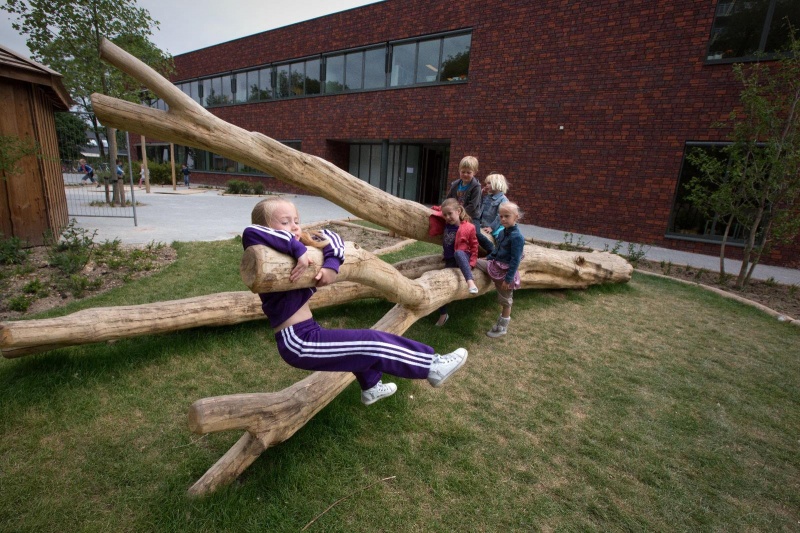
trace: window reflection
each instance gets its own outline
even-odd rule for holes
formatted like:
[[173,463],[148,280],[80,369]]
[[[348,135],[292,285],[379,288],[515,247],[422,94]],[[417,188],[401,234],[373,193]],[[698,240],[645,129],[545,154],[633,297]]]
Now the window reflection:
[[800,3],[796,0],[721,0],[717,7],[709,45],[707,60],[721,60],[743,58],[751,58],[761,53],[773,54],[785,48],[789,41],[789,23],[797,28],[800,24]]
[[416,83],[428,83],[438,81],[438,76],[440,65],[439,61],[440,57],[441,39],[426,41],[419,43],[416,70]]
[[[271,99],[377,89],[396,87],[467,80],[471,39],[471,33],[466,33],[377,46],[324,56],[318,56],[279,65],[262,67],[253,70],[176,84],[200,104],[207,107],[250,102],[266,101]],[[787,7],[784,11],[794,9],[791,0],[776,0]]]
[[363,89],[369,89],[382,88],[386,86],[386,50],[384,47],[365,51],[364,56],[364,82]]
[[336,56],[330,56],[326,58],[325,79],[325,92],[329,94],[342,92],[344,89],[344,55],[338,55]]
[[415,61],[416,43],[409,43],[411,44],[395,45],[393,48],[392,56],[391,81],[390,85],[394,87],[399,86],[405,86],[413,84],[415,79]]

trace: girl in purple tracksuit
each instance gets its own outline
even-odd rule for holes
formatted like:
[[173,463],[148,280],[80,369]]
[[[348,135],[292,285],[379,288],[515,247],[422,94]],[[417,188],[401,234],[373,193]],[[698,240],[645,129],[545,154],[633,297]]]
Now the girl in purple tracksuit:
[[[381,382],[382,373],[413,379],[427,379],[432,386],[438,387],[466,361],[467,351],[462,348],[445,355],[439,355],[429,346],[403,337],[372,329],[354,330],[330,330],[322,328],[313,318],[308,302],[317,289],[313,287],[260,294],[262,308],[274,330],[280,355],[289,365],[306,370],[346,372],[353,372],[362,389],[361,399],[366,406],[395,393],[396,384]],[[291,255],[297,262],[288,279],[293,282],[300,278],[310,265],[307,253],[307,245],[323,250],[323,264],[315,277],[317,288],[336,281],[340,265],[344,262],[344,245],[338,234],[328,230],[310,234],[301,231],[296,207],[290,201],[277,197],[263,200],[256,205],[251,214],[251,225],[244,230],[242,240],[244,249],[254,245],[265,245],[281,253]]]

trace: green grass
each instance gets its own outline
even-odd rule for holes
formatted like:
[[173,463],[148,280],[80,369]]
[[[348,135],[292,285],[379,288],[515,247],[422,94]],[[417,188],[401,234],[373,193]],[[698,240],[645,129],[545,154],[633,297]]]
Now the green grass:
[[[308,531],[610,531],[788,531],[800,528],[800,331],[741,304],[668,280],[636,275],[630,284],[577,291],[518,291],[508,336],[493,341],[484,335],[499,312],[493,294],[451,304],[446,328],[434,328],[435,314],[416,323],[406,334],[445,351],[463,345],[471,351],[467,366],[441,389],[402,379],[397,394],[366,409],[354,383],[287,442],[267,451],[232,485],[204,499],[187,499],[186,490],[240,438],[238,431],[198,436],[187,430],[187,410],[192,401],[213,395],[280,390],[307,374],[283,364],[264,320],[226,328],[205,328],[61,350],[0,363],[0,531],[298,531],[333,503],[347,497],[318,519]],[[214,243],[175,243],[180,259],[160,273],[68,307],[70,311],[100,305],[124,305],[244,289],[237,275],[241,244],[234,240]],[[372,299],[314,313],[321,323],[337,327],[369,327],[392,306]]]

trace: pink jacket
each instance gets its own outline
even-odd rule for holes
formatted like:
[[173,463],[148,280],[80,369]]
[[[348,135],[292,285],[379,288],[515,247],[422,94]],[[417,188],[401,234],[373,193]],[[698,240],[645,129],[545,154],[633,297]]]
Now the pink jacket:
[[475,267],[477,261],[478,251],[478,244],[475,226],[470,222],[462,222],[456,234],[456,237],[454,249],[464,251],[468,253],[470,257],[469,263],[471,267]]

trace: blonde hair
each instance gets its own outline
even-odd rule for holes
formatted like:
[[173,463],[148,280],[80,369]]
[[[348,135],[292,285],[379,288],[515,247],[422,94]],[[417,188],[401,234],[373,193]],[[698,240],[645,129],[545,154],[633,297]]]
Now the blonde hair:
[[[269,227],[276,209],[278,205],[283,204],[291,205],[297,211],[296,206],[290,201],[280,196],[276,196],[259,201],[254,207],[251,213],[251,223],[257,225]],[[321,233],[317,231],[311,232],[302,231],[299,239],[303,244],[317,248],[324,248],[330,241]]]
[[497,173],[490,173],[485,179],[485,183],[493,190],[501,192],[504,194],[508,192],[508,185],[505,176],[501,174]]
[[501,203],[498,209],[498,213],[502,209],[509,209],[516,215],[518,219],[522,218],[523,214],[520,210],[518,204],[512,201]]
[[459,219],[463,222],[471,222],[471,217],[467,213],[463,206],[454,198],[447,198],[440,207],[443,214],[445,210],[454,209],[458,210],[459,214]]
[[459,170],[464,169],[465,168],[477,173],[479,167],[477,158],[473,156],[466,156],[459,162]]

